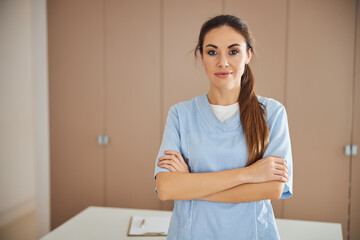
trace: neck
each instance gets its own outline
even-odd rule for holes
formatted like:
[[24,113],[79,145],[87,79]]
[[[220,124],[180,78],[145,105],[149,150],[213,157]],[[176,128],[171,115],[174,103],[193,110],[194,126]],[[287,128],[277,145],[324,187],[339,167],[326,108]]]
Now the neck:
[[224,89],[218,90],[220,89],[214,89],[210,88],[209,92],[207,94],[208,99],[210,103],[210,104],[217,105],[221,105],[225,106],[229,105],[234,104],[237,102],[238,102],[240,92],[240,88],[232,89]]

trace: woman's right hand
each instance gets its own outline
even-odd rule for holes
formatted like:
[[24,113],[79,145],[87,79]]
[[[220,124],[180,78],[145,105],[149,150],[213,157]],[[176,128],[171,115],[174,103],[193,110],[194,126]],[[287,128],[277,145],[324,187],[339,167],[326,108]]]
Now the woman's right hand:
[[287,182],[288,180],[288,168],[283,158],[276,156],[269,156],[267,157],[259,160],[247,167],[249,171],[249,182],[251,183],[255,183],[271,181],[278,180],[276,181]]

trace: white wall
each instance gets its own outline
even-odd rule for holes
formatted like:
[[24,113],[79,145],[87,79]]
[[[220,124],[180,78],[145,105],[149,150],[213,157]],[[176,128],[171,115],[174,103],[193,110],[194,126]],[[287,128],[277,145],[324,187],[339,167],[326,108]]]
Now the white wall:
[[35,170],[36,174],[36,196],[37,218],[37,227],[38,237],[41,237],[50,231],[50,177],[49,154],[49,125],[48,82],[48,70],[47,47],[47,33],[46,0],[32,0],[33,14],[32,32],[33,64],[33,69],[34,117],[34,130],[35,160],[36,166]]
[[46,7],[46,0],[0,0],[0,134],[0,226],[21,217],[37,208],[38,226],[38,237],[42,236],[49,231],[50,227],[49,152],[48,95],[47,54]]
[[31,0],[0,0],[0,114],[0,225],[1,225],[19,217],[35,208],[35,186],[34,163],[34,139],[33,116],[33,98],[31,33]]

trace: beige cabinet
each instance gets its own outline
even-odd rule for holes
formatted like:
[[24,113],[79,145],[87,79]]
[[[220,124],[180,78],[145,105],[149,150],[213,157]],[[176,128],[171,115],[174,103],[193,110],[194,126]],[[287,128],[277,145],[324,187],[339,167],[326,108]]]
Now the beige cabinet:
[[355,15],[355,1],[346,1],[318,1],[289,1],[289,10],[287,42],[287,67],[286,76],[287,80],[286,99],[293,143],[294,165],[294,183],[294,197],[283,203],[283,217],[287,218],[342,223],[344,240],[347,238],[349,215],[349,191],[353,186],[349,185],[350,171],[350,157],[345,155],[344,149],[346,145],[351,143],[352,128],[351,124],[353,100],[353,90]]
[[110,143],[106,147],[104,159],[105,169],[105,206],[151,209],[158,209],[160,201],[156,197],[154,193],[154,183],[153,179],[154,159],[157,153],[158,144],[161,138],[160,123],[161,75],[160,69],[161,61],[161,27],[160,0],[135,0],[129,1],[107,0],[104,4],[104,70],[105,98],[106,110],[104,114],[104,130],[110,139]]
[[351,144],[357,146],[358,151],[357,155],[351,156],[350,163],[350,192],[349,196],[350,198],[349,225],[348,227],[350,235],[350,240],[360,239],[360,174],[360,118],[360,3],[358,0],[356,6],[357,7],[356,22],[356,42],[354,54],[355,54],[354,61],[354,70],[353,95],[353,103],[352,110],[353,112],[351,121],[352,121],[352,134]]
[[50,145],[51,229],[53,229],[90,205],[104,205],[105,196],[104,181],[105,172],[104,157],[105,152],[103,147],[97,144],[97,136],[103,133],[104,126],[103,55],[103,28],[102,1],[66,1],[47,1],[48,26],[49,78]]
[[[113,1],[107,0],[74,1],[70,0],[50,0],[48,4],[49,52],[50,137],[51,179],[51,228],[53,229],[90,205],[151,209],[160,209],[160,201],[155,197],[153,176],[154,160],[161,137],[160,123],[161,77],[160,71],[161,43],[160,27],[161,23],[160,0]],[[98,136],[108,136],[108,144],[99,144]]]
[[[54,228],[90,205],[171,210],[173,206],[173,201],[161,202],[155,197],[153,175],[155,159],[160,145],[167,113],[171,105],[181,101],[186,101],[207,91],[210,86],[200,60],[195,62],[193,52],[201,25],[207,19],[220,13],[235,14],[245,19],[252,29],[256,42],[256,53],[251,63],[255,76],[257,94],[277,99],[285,105],[287,110],[293,151],[294,175],[294,195],[289,199],[272,201],[276,217],[342,223],[344,240],[349,231],[353,240],[359,238],[360,202],[359,156],[346,156],[343,151],[346,144],[359,144],[360,79],[359,24],[355,25],[356,0],[315,1],[291,0],[256,1],[244,0],[184,0],[137,0],[133,1],[101,0],[78,1],[66,0],[48,0],[48,9],[50,121],[51,187],[51,226]],[[109,143],[103,146],[98,143],[98,135],[109,136]],[[355,48],[355,26],[357,26],[357,43]]]

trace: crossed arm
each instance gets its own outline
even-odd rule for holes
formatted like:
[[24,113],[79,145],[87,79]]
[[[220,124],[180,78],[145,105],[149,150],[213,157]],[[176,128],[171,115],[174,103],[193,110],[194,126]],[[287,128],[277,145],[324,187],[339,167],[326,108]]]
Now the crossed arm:
[[165,151],[166,155],[159,158],[158,166],[166,168],[172,172],[159,172],[156,178],[156,184],[159,200],[186,200],[197,199],[216,202],[233,203],[256,201],[268,199],[279,199],[282,193],[285,183],[288,179],[287,167],[284,161],[279,157],[272,156],[267,159],[263,159],[257,163],[248,167],[227,170],[215,172],[203,173],[188,173],[187,166],[180,153],[172,151]]

